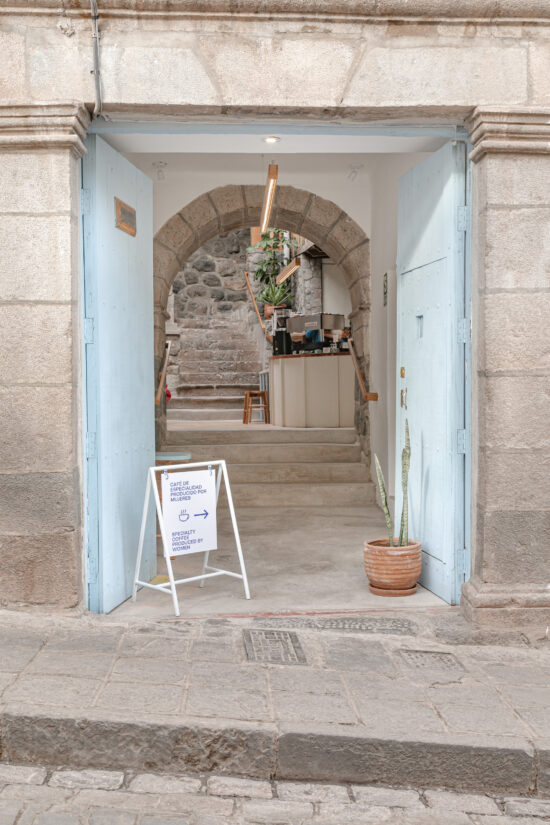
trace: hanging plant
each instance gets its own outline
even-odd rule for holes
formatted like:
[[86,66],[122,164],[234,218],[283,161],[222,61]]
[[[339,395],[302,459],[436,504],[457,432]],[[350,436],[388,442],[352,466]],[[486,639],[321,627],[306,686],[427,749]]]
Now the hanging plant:
[[[255,266],[254,273],[254,279],[264,285],[259,297],[266,303],[275,305],[283,303],[289,305],[291,296],[288,286],[277,286],[276,281],[277,275],[289,264],[297,245],[296,240],[285,230],[269,228],[261,237],[257,244],[248,247],[248,252],[261,252],[262,256]],[[281,300],[270,300],[274,297]]]

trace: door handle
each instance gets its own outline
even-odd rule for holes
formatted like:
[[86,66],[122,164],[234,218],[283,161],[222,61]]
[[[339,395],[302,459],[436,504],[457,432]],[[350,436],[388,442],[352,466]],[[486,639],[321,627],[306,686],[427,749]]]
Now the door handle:
[[407,402],[406,404],[407,394],[408,388],[407,388],[401,390],[401,394],[400,403],[402,408],[407,409]]

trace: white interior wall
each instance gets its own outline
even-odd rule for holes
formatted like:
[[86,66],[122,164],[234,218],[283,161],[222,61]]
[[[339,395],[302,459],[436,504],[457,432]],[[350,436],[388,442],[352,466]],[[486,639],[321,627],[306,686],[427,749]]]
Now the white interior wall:
[[328,260],[322,259],[322,306],[323,312],[328,313],[341,314],[348,318],[352,309],[352,305],[349,290],[346,284],[344,273],[341,267]]
[[[383,154],[255,154],[147,154],[127,154],[130,160],[154,180],[154,228],[155,232],[174,214],[196,197],[216,187],[231,184],[264,184],[267,165],[271,160],[279,164],[279,183],[305,189],[335,202],[359,224],[370,239],[372,284],[371,293],[371,364],[370,389],[379,393],[379,401],[370,404],[372,454],[377,453],[385,473],[389,495],[394,495],[395,431],[395,342],[396,326],[395,299],[396,295],[395,268],[397,241],[397,186],[399,177],[426,157],[425,153]],[[383,279],[388,272],[388,303],[383,305]],[[333,311],[332,302],[327,299],[326,310]],[[161,167],[163,179],[157,179]]]
[[[370,237],[371,217],[371,175],[376,166],[376,155],[320,154],[303,155],[275,154],[173,154],[128,154],[128,159],[154,180],[154,228],[155,232],[173,215],[196,197],[219,186],[230,184],[248,184],[265,185],[267,166],[272,161],[279,165],[279,184],[302,188],[333,201],[351,216]],[[162,169],[164,180],[157,180],[158,162],[166,164]]]

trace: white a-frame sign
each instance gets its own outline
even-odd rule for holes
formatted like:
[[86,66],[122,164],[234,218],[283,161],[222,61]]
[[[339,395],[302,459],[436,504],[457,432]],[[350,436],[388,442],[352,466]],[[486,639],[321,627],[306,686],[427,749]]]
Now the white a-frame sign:
[[[246,598],[250,600],[250,594],[238,529],[225,461],[217,461],[150,467],[148,473],[132,598],[135,602],[138,588],[144,587],[171,594],[176,617],[180,615],[176,585],[200,580],[200,587],[204,586],[205,579],[222,575],[242,579]],[[140,580],[139,576],[151,490],[154,494],[169,582],[154,584]],[[217,549],[217,506],[222,477],[225,484],[241,572],[237,573],[210,566],[208,562],[210,552]],[[175,580],[171,560],[174,556],[204,553],[202,575]],[[155,473],[161,473],[162,505],[160,500]]]

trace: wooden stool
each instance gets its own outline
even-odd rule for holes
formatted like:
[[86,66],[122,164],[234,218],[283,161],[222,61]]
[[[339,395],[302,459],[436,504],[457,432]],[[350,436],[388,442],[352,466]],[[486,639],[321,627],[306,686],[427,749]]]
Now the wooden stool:
[[[262,410],[264,423],[269,424],[270,422],[268,398],[267,397],[267,392],[262,390],[245,392],[243,413],[243,424],[249,424],[252,420],[252,413],[254,409],[258,409]],[[259,403],[253,403],[254,399],[258,399]]]

